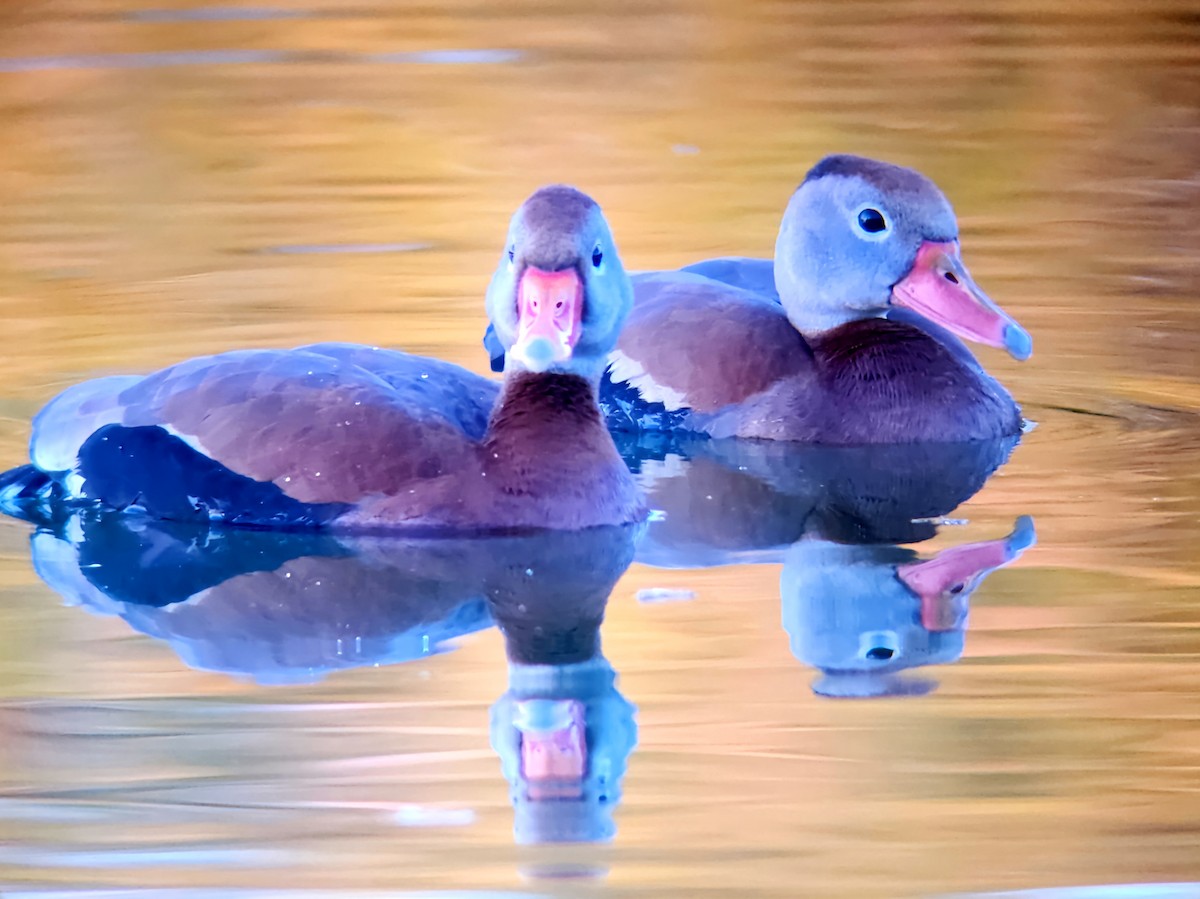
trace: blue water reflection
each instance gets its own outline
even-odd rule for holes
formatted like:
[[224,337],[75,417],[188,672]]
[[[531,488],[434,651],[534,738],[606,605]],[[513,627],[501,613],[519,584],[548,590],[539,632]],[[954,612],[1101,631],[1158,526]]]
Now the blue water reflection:
[[491,709],[490,735],[510,788],[519,843],[604,841],[616,834],[613,818],[627,761],[637,741],[634,706],[617,692],[615,671],[601,655],[599,631],[613,586],[632,562],[638,527],[453,540],[406,540],[382,537],[340,537],[315,531],[282,533],[214,528],[78,509],[66,516],[45,518],[31,540],[34,567],[45,582],[70,601],[97,613],[118,615],[137,630],[167,643],[191,667],[253,677],[263,683],[309,682],[337,669],[404,662],[449,648],[454,639],[497,623],[504,637],[509,664],[508,688]]
[[957,545],[924,559],[905,545],[930,539],[956,507],[977,492],[1009,455],[1015,441],[837,449],[727,440],[685,440],[648,434],[620,447],[647,490],[655,514],[645,526],[459,539],[412,539],[204,527],[81,508],[12,510],[38,524],[31,541],[34,567],[45,582],[71,602],[97,613],[120,616],[134,629],[167,643],[188,665],[276,684],[310,682],[340,669],[408,662],[453,647],[455,639],[496,624],[503,635],[508,665],[507,688],[491,708],[489,733],[514,805],[514,834],[519,843],[597,842],[612,839],[625,769],[637,742],[636,707],[617,690],[617,674],[601,652],[600,630],[613,588],[631,563],[688,568],[749,562],[781,564],[781,616],[793,656],[819,671],[812,690],[828,698],[925,694],[935,683],[905,671],[957,660],[963,653],[969,597],[990,572],[1013,561],[1036,540],[1031,518],[1020,517],[1009,535]]
[[831,698],[923,694],[937,686],[932,680],[899,676],[906,669],[956,661],[963,653],[970,596],[989,573],[1014,561],[1037,540],[1031,517],[1020,517],[1007,537],[957,546],[925,559],[905,546],[932,538],[947,515],[977,492],[1006,460],[1016,443],[1014,439],[974,443],[832,448],[733,440],[640,443],[626,451],[643,473],[655,512],[637,559],[655,566],[682,568],[744,563],[781,563],[782,620],[793,656],[822,673],[813,683],[814,692]]
[[384,53],[356,53],[263,49],[215,49],[4,57],[0,57],[0,73],[20,73],[69,70],[116,70],[169,68],[191,66],[291,64],[429,65],[486,65],[514,63],[523,58],[521,51],[506,49],[449,49]]
[[490,742],[501,758],[515,812],[514,834],[518,843],[598,842],[612,839],[617,830],[612,816],[619,802],[627,762],[637,742],[636,707],[616,689],[616,673],[606,660],[597,655],[590,660],[566,664],[541,664],[510,661],[508,690],[491,709]]
[[164,641],[191,667],[252,677],[262,683],[310,682],[338,669],[409,661],[444,650],[453,639],[493,625],[477,572],[480,560],[490,558],[490,545],[399,542],[379,538],[347,540],[316,532],[277,533],[235,529],[199,528],[183,523],[83,512],[33,534],[33,565],[45,582],[72,603],[93,612],[120,616],[138,631]]
[[1022,517],[1008,537],[955,547],[922,561],[914,550],[890,545],[846,545],[822,540],[800,541],[788,550],[782,577],[782,616],[793,656],[823,672],[812,684],[815,693],[831,697],[859,697],[924,694],[937,687],[932,679],[899,677],[900,671],[957,661],[963,654],[970,596],[988,574],[1016,559],[1035,539],[1031,518]]

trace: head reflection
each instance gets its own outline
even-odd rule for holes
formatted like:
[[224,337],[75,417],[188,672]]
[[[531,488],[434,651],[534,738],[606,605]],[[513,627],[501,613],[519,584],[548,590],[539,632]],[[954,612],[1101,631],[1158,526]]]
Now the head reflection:
[[310,682],[338,669],[403,662],[445,650],[455,638],[497,623],[503,633],[508,660],[507,689],[491,708],[490,736],[511,791],[517,840],[524,843],[602,841],[615,835],[613,816],[628,758],[636,743],[635,709],[616,689],[616,673],[600,653],[599,630],[611,590],[632,561],[638,528],[620,527],[458,540],[405,540],[210,528],[122,516],[77,515],[41,526],[32,539],[35,570],[69,602],[101,614],[120,616],[137,630],[164,641],[191,667],[252,677],[262,683]]
[[832,448],[727,440],[678,442],[666,448],[642,443],[624,449],[640,469],[656,513],[638,555],[639,561],[668,568],[767,562],[781,564],[782,621],[794,657],[821,672],[811,685],[816,694],[831,697],[872,697],[923,694],[936,688],[933,679],[901,674],[904,670],[956,661],[963,653],[970,595],[991,572],[1011,562],[1036,541],[1032,519],[1022,516],[1007,537],[964,544],[923,559],[906,545],[931,539],[946,516],[977,492],[1010,454],[1016,439],[985,442]]
[[614,669],[599,655],[591,660],[559,665],[541,665],[510,661],[508,690],[492,707],[490,731],[493,748],[499,754],[515,812],[514,834],[518,843],[579,842],[609,841],[615,834],[613,814],[619,800],[627,761],[638,739],[633,706],[616,690]]
[[1032,519],[1021,517],[1009,537],[954,547],[922,561],[913,550],[892,545],[847,545],[819,539],[801,540],[787,551],[781,578],[782,618],[793,656],[823,672],[813,683],[813,692],[830,697],[866,697],[924,694],[937,686],[931,679],[899,676],[905,669],[954,662],[963,654],[970,595],[989,573],[1017,558],[1034,540]]

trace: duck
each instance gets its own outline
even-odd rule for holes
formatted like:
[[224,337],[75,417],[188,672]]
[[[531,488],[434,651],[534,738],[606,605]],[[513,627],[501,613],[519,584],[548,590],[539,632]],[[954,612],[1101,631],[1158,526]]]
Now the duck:
[[646,513],[643,498],[606,429],[597,400],[598,383],[634,297],[604,213],[594,199],[573,187],[552,185],[533,192],[511,218],[503,253],[485,294],[488,318],[507,356],[501,385],[444,361],[371,346],[327,342],[286,350],[242,350],[195,358],[146,376],[116,376],[77,384],[50,401],[34,419],[30,463],[0,475],[0,506],[19,513],[44,504],[87,504],[169,520],[203,520],[248,527],[449,533],[537,529],[573,530],[640,521]]
[[[985,440],[1018,435],[1024,426],[1021,410],[1007,390],[984,370],[962,339],[1006,350],[1014,359],[1025,360],[1032,354],[1032,337],[978,287],[963,262],[956,216],[947,198],[931,180],[913,169],[854,155],[837,154],[818,161],[792,195],[781,220],[773,260],[733,257],[706,260],[672,271],[634,274],[635,305],[602,379],[599,396],[609,428],[615,431],[669,431],[835,445]],[[503,358],[493,335],[484,337],[497,369]]]

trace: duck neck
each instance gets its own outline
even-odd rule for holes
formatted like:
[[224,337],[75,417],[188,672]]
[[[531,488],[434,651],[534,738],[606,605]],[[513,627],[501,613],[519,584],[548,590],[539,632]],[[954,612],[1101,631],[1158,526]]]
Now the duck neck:
[[806,339],[818,339],[836,329],[851,322],[872,318],[882,317],[882,313],[866,312],[832,306],[824,308],[817,306],[813,308],[804,308],[797,305],[792,305],[785,308],[789,321]]
[[[492,413],[484,443],[486,461],[496,460],[496,468],[506,471],[515,471],[514,461],[545,460],[547,464],[540,468],[540,476],[561,477],[565,469],[595,460],[597,453],[604,459],[618,455],[605,428],[597,400],[597,384],[576,374],[515,371],[506,378],[500,397]],[[524,477],[539,477],[539,471],[521,471]]]
[[817,337],[853,321],[882,317],[887,311],[886,304],[841,294],[826,283],[838,284],[842,276],[837,274],[824,278],[804,277],[789,260],[777,260],[775,273],[777,294],[790,322],[806,338]]

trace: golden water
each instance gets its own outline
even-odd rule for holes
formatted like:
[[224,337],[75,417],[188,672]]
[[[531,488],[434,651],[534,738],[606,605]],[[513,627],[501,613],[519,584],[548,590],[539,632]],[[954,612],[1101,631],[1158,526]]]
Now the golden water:
[[[506,786],[487,739],[487,709],[504,689],[503,645],[494,630],[467,637],[457,651],[402,665],[337,672],[312,685],[270,687],[186,667],[167,645],[132,632],[124,622],[64,607],[30,570],[25,525],[0,521],[0,893],[67,887],[316,889],[410,895],[469,890],[567,896],[909,896],[1070,885],[1200,881],[1200,173],[1200,7],[1190,2],[681,2],[335,2],[150,6],[126,0],[29,0],[0,4],[0,463],[22,461],[30,416],[56,391],[82,377],[155,368],[190,355],[237,347],[352,339],[432,353],[484,371],[482,294],[512,208],[540,182],[572,181],[603,203],[629,268],[673,267],[713,254],[769,255],[779,214],[805,169],[827,151],[854,151],[920,167],[944,188],[959,212],[965,256],[980,284],[1035,335],[1035,357],[1020,365],[987,350],[983,358],[1039,423],[1007,465],[922,552],[1005,534],[1018,514],[1035,517],[1040,543],[974,594],[964,659],[934,671],[941,688],[924,697],[843,702],[816,697],[780,626],[778,564],[667,572],[636,564],[615,589],[604,630],[605,652],[638,710],[639,744],[631,760],[610,846],[516,847]],[[648,586],[694,590],[693,602],[645,604],[634,597]]]

